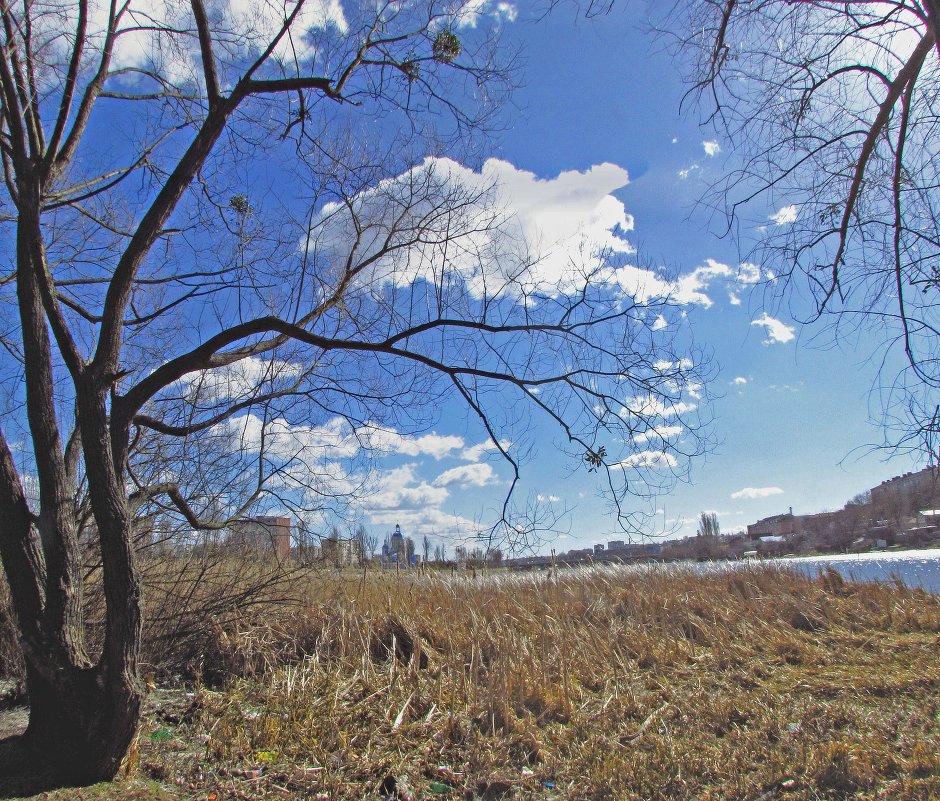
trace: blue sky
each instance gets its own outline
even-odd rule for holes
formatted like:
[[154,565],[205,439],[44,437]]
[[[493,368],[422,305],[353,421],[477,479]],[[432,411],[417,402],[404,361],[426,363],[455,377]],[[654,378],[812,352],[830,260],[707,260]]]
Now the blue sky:
[[[699,128],[696,108],[678,113],[684,90],[676,64],[647,30],[642,3],[617,6],[608,16],[586,21],[569,5],[536,22],[522,8],[508,30],[525,52],[524,86],[514,95],[517,107],[505,111],[506,129],[491,141],[491,154],[548,182],[569,170],[585,173],[600,164],[618,165],[630,179],[610,192],[636,221],[629,237],[643,258],[673,275],[688,276],[700,270],[699,301],[685,305],[697,343],[710,350],[719,371],[711,387],[716,396],[710,407],[715,448],[691,466],[689,478],[656,503],[661,513],[651,531],[676,535],[692,534],[700,511],[716,511],[726,532],[790,507],[804,513],[840,507],[848,498],[917,463],[909,456],[894,456],[869,446],[883,441],[878,419],[876,340],[856,333],[839,339],[818,325],[803,327],[796,321],[808,313],[799,300],[763,284],[744,284],[707,267],[716,263],[737,271],[751,244],[717,236],[722,222],[694,205],[710,182],[723,173],[734,158],[733,147],[712,130]],[[559,469],[559,461],[544,451],[523,465],[527,486],[568,513],[563,524],[567,531],[551,544],[562,550],[620,537],[599,497],[597,477],[582,470]],[[381,534],[399,518],[407,534],[437,533],[454,542],[462,536],[459,522],[448,532],[448,516],[473,520],[498,502],[506,473],[495,458],[485,486],[445,481],[447,495],[415,492],[410,505],[403,489],[399,507],[362,509],[368,522]],[[388,487],[441,487],[441,477],[465,464],[456,448],[439,457],[405,459]],[[475,443],[462,412],[451,416],[444,411],[433,432]]]
[[[700,128],[694,105],[680,117],[680,65],[650,33],[644,14],[656,4],[626,1],[599,18],[585,19],[573,5],[559,4],[548,16],[502,0],[468,0],[454,25],[469,43],[477,30],[497,28],[523,56],[513,78],[519,87],[472,161],[456,147],[425,161],[400,144],[409,134],[395,114],[369,116],[372,107],[321,103],[327,110],[325,129],[342,142],[346,122],[388,158],[374,172],[387,180],[347,190],[362,219],[376,216],[376,239],[356,250],[343,204],[326,202],[314,153],[298,162],[294,143],[280,136],[284,109],[249,121],[252,159],[232,150],[207,171],[218,201],[207,217],[196,199],[177,212],[193,233],[154,253],[151,269],[172,271],[182,261],[249,271],[263,289],[256,295],[228,284],[205,301],[198,294],[155,332],[136,370],[145,375],[154,360],[208,338],[237,314],[263,314],[308,300],[295,283],[298,264],[314,242],[311,296],[329,291],[336,266],[380,243],[388,191],[437,170],[445,184],[466,192],[469,232],[455,257],[426,244],[408,257],[400,275],[391,256],[356,277],[353,304],[368,311],[355,318],[339,307],[314,323],[360,335],[386,336],[384,311],[419,297],[442,261],[469,308],[486,296],[486,281],[496,282],[500,315],[527,312],[506,272],[519,265],[511,246],[523,241],[543,258],[527,268],[526,277],[564,297],[584,255],[608,254],[595,289],[607,297],[657,301],[669,293],[676,304],[672,318],[658,317],[651,329],[688,332],[711,364],[708,388],[683,384],[673,407],[654,412],[666,441],[681,446],[687,434],[674,412],[702,412],[713,447],[689,465],[674,464],[685,479],[655,501],[651,521],[632,536],[692,534],[700,511],[714,511],[726,532],[790,507],[801,513],[839,507],[851,496],[916,465],[916,459],[871,449],[881,442],[879,376],[895,376],[897,353],[885,353],[876,335],[860,330],[836,335],[817,325],[800,325],[809,315],[806,299],[782,289],[775,277],[784,267],[748,255],[759,228],[789,224],[793,199],[779,197],[738,240],[716,236],[724,221],[695,203],[735,163],[735,147],[717,131]],[[258,512],[291,512],[278,504],[312,475],[330,491],[352,495],[343,523],[363,523],[382,538],[400,524],[405,534],[463,545],[499,511],[512,474],[476,417],[433,382],[382,420],[382,393],[408,370],[355,357],[323,356],[314,371],[302,346],[289,346],[270,364],[248,358],[222,373],[189,375],[155,405],[218,404],[261,388],[287,386],[309,369],[318,388],[306,406],[291,399],[273,404],[265,421],[248,411],[209,432],[241,459],[266,448],[280,482]],[[528,405],[512,406],[510,392],[486,396],[496,419],[515,421],[499,434],[521,463],[523,481],[516,495],[558,515],[558,536],[538,544],[563,550],[623,537],[603,497],[604,471],[589,472],[576,449],[573,460],[561,458],[566,444]],[[123,159],[148,128],[166,124],[158,112],[146,117],[111,100],[92,124],[85,169]],[[308,1],[295,56],[305,65],[352,47],[346,6],[338,0]],[[119,66],[158,65],[169,78],[191,88],[201,80],[193,45],[155,50],[147,31],[131,30],[118,43]],[[235,64],[270,34],[279,6],[227,0],[218,6],[246,31],[227,57]],[[619,464],[621,468],[674,466],[642,433],[632,432],[634,453]],[[130,208],[145,207],[154,186],[119,185],[115,196]],[[229,226],[259,225],[239,261]],[[182,127],[166,141],[167,155],[188,144],[191,129]],[[635,395],[616,399],[621,414],[638,417]],[[237,194],[250,198],[251,212],[243,217],[228,200]],[[623,511],[648,510],[646,501],[626,498]],[[266,245],[264,222],[285,230]],[[310,523],[324,530],[334,521],[314,515]],[[537,362],[560,364],[553,354],[535,354]],[[369,474],[363,461],[370,447],[376,455]],[[492,228],[475,226],[483,218],[502,220]],[[187,25],[188,3],[173,10]],[[658,373],[686,367],[645,365]],[[363,401],[338,389],[360,389]],[[6,402],[18,409],[15,388]]]

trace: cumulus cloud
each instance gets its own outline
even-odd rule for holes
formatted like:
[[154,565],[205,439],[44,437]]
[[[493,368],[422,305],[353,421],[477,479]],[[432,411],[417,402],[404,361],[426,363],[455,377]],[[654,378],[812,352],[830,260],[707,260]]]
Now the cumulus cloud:
[[187,374],[180,382],[191,402],[217,403],[228,400],[248,397],[260,389],[267,391],[277,386],[283,386],[300,376],[303,370],[301,365],[284,360],[249,357],[224,367]]
[[553,494],[546,495],[540,493],[536,495],[536,500],[541,503],[545,503],[546,502],[552,504],[557,503],[562,499],[558,496]]
[[[468,462],[478,462],[487,453],[498,451],[496,444],[491,440],[488,439],[481,442],[463,449],[460,454],[461,459]],[[509,449],[511,442],[507,439],[502,439],[499,444],[504,451]]]
[[380,454],[410,456],[430,456],[438,460],[464,447],[464,439],[458,436],[433,433],[417,436],[404,435],[393,429],[380,426],[365,425],[355,429],[342,417],[334,417],[318,425],[292,423],[282,417],[265,421],[253,413],[232,418],[216,428],[218,432],[226,433],[234,439],[237,448],[248,451],[259,451],[263,440],[266,451],[270,456],[287,460],[302,455],[307,461],[322,458],[338,459],[355,457],[362,449],[369,449]]
[[617,464],[611,465],[611,469],[620,468],[620,469],[637,468],[671,468],[677,466],[677,459],[673,454],[662,451],[652,450],[647,450],[632,454]]
[[391,530],[396,525],[400,525],[404,534],[413,538],[418,542],[425,535],[432,537],[444,537],[451,541],[467,538],[477,530],[477,524],[472,520],[443,510],[437,507],[425,507],[421,508],[373,509],[365,510],[364,515],[369,524],[381,530]]
[[706,258],[702,264],[690,271],[679,276],[673,281],[656,288],[658,294],[670,294],[675,301],[684,305],[699,305],[705,308],[710,308],[715,304],[707,292],[714,283],[729,287],[729,298],[732,305],[740,305],[740,300],[735,293],[735,288],[746,288],[769,276],[761,266],[748,262],[742,262],[736,269],[712,258]]
[[313,460],[324,458],[336,459],[354,457],[361,448],[361,444],[346,421],[339,417],[335,417],[320,425],[293,424],[282,418],[265,421],[253,413],[233,418],[220,425],[216,430],[227,432],[239,449],[251,452],[259,451],[263,445],[269,456],[287,460],[300,456]]
[[654,322],[652,326],[652,330],[657,331],[662,330],[668,327],[668,323],[663,315],[658,315]]
[[749,383],[748,379],[746,377],[738,376],[733,379],[730,383],[735,386],[741,386],[745,385]]
[[[442,268],[462,278],[477,296],[495,292],[519,295],[525,290],[562,293],[576,291],[584,285],[586,270],[593,270],[613,257],[624,257],[635,252],[626,235],[634,226],[633,218],[611,193],[629,182],[627,171],[611,163],[597,165],[583,172],[567,171],[547,180],[498,159],[488,159],[478,173],[446,158],[429,158],[402,175],[384,181],[352,199],[351,206],[361,230],[358,238],[352,235],[356,227],[347,205],[333,202],[320,209],[313,237],[319,253],[335,264],[345,264],[352,242],[357,248],[352,261],[361,263],[378,255],[389,242],[394,250],[358,277],[361,283],[374,286],[394,282],[423,279],[436,283]],[[421,228],[420,242],[415,240],[414,231]],[[604,278],[611,284],[615,277],[612,273]]]
[[[640,303],[667,297],[681,305],[713,306],[707,291],[714,282],[744,287],[759,281],[763,274],[760,266],[746,262],[735,268],[711,258],[688,272],[675,277],[628,262],[636,250],[628,238],[635,220],[613,193],[630,182],[626,170],[610,162],[544,179],[499,159],[488,159],[478,172],[447,158],[428,158],[409,171],[384,181],[352,198],[349,204],[332,202],[319,209],[310,242],[324,261],[335,265],[370,263],[357,277],[360,286],[374,288],[423,280],[438,285],[443,271],[462,280],[473,296],[531,297],[535,293],[551,295],[575,294],[589,281]],[[668,323],[659,316],[653,328],[658,331]]]
[[772,280],[774,277],[773,273],[757,264],[749,262],[741,262],[738,267],[737,276],[737,280],[742,284],[754,284],[758,282],[762,279]]
[[380,474],[377,488],[374,492],[358,497],[354,502],[370,525],[390,528],[400,524],[405,534],[417,539],[425,535],[468,536],[476,529],[473,521],[446,511],[441,507],[449,497],[449,489],[429,483],[416,474],[414,465],[407,464]]
[[693,164],[688,167],[680,170],[679,169],[678,176],[681,180],[685,180],[695,171],[700,169],[699,164]]
[[668,402],[650,395],[638,396],[631,399],[625,404],[624,412],[645,418],[661,418],[666,419],[684,414],[693,411],[697,408],[695,404],[690,404],[683,401],[673,402]]
[[[195,25],[190,4],[155,0],[130,0],[122,18],[114,44],[111,64],[112,70],[133,68],[155,71],[172,84],[179,86],[199,84],[203,81],[198,43],[194,35]],[[287,14],[293,12],[295,3],[276,0],[214,0],[209,10],[211,21],[226,32],[225,37],[216,37],[217,47],[231,58],[257,58],[279,34]],[[351,31],[342,0],[305,0],[298,10],[289,31],[280,38],[270,57],[291,71],[307,67],[324,49],[323,37],[332,33],[344,36]],[[507,0],[468,0],[455,5],[445,24],[455,29],[474,28],[485,18],[500,24],[514,22],[518,15],[517,6]],[[72,39],[62,34],[76,30],[77,4],[64,4],[56,13],[34,15],[34,41],[50,41],[64,55]],[[90,46],[103,47],[111,7],[103,0],[89,2],[87,36]],[[138,80],[137,76],[126,76],[126,80]]]
[[518,15],[518,10],[514,4],[502,0],[498,2],[492,2],[492,0],[468,0],[453,14],[454,27],[461,28],[475,28],[484,17],[489,17],[498,22],[514,22]]
[[467,488],[472,486],[481,487],[494,482],[495,476],[494,469],[487,463],[475,463],[455,467],[447,470],[440,474],[434,481],[434,486],[443,487],[457,485],[462,488]]
[[783,494],[784,490],[775,486],[763,487],[758,488],[752,487],[746,487],[734,492],[730,494],[731,499],[759,499],[773,496]]
[[662,426],[655,426],[644,432],[633,435],[633,441],[637,443],[642,443],[654,438],[665,441],[666,440],[678,436],[683,433],[684,427],[680,425],[666,425]]
[[419,436],[407,436],[393,429],[381,427],[363,427],[356,432],[370,448],[390,454],[409,456],[429,455],[438,460],[448,455],[453,451],[463,448],[465,443],[462,437],[451,435],[441,435],[434,432]]
[[[111,64],[112,70],[135,68],[155,71],[171,83],[180,86],[202,82],[198,44],[193,36],[181,35],[179,31],[193,31],[195,26],[190,5],[159,0],[131,0],[121,19],[114,45]],[[219,0],[212,5],[211,15],[229,34],[225,43],[228,50],[243,57],[257,56],[272,42],[282,27],[286,13],[284,4],[266,0]],[[310,62],[318,53],[314,34],[332,29],[342,36],[349,32],[349,25],[340,0],[307,0],[300,9],[287,35],[282,36],[271,57],[284,63]],[[34,16],[34,39],[49,39],[64,52],[71,40],[62,31],[74,31],[77,23],[77,4],[64,5],[60,13]],[[93,0],[89,5],[87,39],[90,46],[102,48],[108,24],[110,5],[106,2]],[[127,80],[137,80],[131,75]]]
[[795,328],[786,324],[779,320],[770,316],[765,312],[762,316],[751,323],[753,325],[762,326],[766,328],[767,338],[761,342],[766,345],[791,342],[795,337]]
[[712,157],[718,154],[721,150],[719,142],[712,140],[707,140],[702,142],[703,147],[706,155]]
[[[345,34],[350,30],[340,0],[315,0],[309,4],[305,2],[292,27],[290,34],[281,39],[273,55],[281,59],[291,59],[295,57],[302,62],[311,60],[316,54],[317,50],[309,35],[313,31],[333,26],[339,34]],[[251,41],[258,51],[274,39],[283,24],[284,6],[270,1],[246,0],[229,0],[228,4],[230,17],[234,30]]]
[[714,302],[703,292],[715,278],[730,278],[734,276],[734,272],[730,266],[709,258],[705,264],[682,276],[677,281],[676,299],[682,304],[697,304],[708,308],[712,306]]
[[378,488],[361,501],[369,509],[400,510],[437,506],[447,499],[449,493],[446,488],[433,485],[416,477],[414,465],[408,464],[386,471],[381,475]]
[[781,208],[773,214],[769,215],[769,219],[779,226],[790,224],[796,221],[798,214],[798,209],[796,205],[789,205]]

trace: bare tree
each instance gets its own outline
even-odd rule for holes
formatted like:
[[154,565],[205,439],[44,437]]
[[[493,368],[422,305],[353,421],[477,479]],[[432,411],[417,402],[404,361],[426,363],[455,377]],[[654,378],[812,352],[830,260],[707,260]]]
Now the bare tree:
[[878,391],[888,446],[924,450],[936,460],[940,417],[935,393],[940,385],[940,271],[940,216],[937,211],[940,158],[937,99],[940,5],[936,0],[833,2],[829,0],[700,0],[676,5],[663,31],[691,61],[692,94],[741,160],[707,193],[705,204],[724,213],[732,231],[744,241],[756,233],[756,256],[785,279],[780,284],[812,299],[814,312],[802,320],[829,322],[836,337],[850,338],[858,330],[873,331],[882,343]]
[[[631,292],[616,280],[618,265],[604,254],[590,252],[563,277],[547,280],[499,202],[495,187],[474,182],[454,160],[425,157],[455,142],[471,142],[507,83],[495,64],[497,24],[462,25],[470,11],[445,4],[367,3],[353,18],[337,4],[260,4],[252,17],[201,2],[96,6],[82,1],[2,8],[4,52],[0,58],[0,146],[7,196],[2,203],[11,271],[0,278],[4,430],[0,438],[0,550],[23,648],[31,718],[23,742],[36,765],[66,783],[112,778],[136,734],[140,711],[141,587],[134,538],[137,518],[172,519],[190,545],[246,514],[289,508],[315,517],[363,491],[370,479],[355,466],[431,420],[447,399],[463,404],[507,462],[512,487],[487,534],[509,547],[532,531],[512,517],[520,462],[503,435],[519,428],[518,403],[561,433],[558,447],[598,476],[626,526],[630,492],[660,484],[701,446],[687,392],[703,380],[675,327],[653,325],[671,310],[669,298]],[[89,546],[101,563],[94,576],[105,602],[100,649],[90,638],[82,599],[92,590],[81,564]],[[661,433],[663,418],[681,416],[690,427],[680,439]]]
[[422,539],[422,548],[423,560],[426,564],[429,560],[430,561],[433,545],[432,541],[428,535],[424,535]]
[[717,555],[721,532],[717,514],[713,512],[701,512],[693,546],[697,558],[711,558]]
[[720,526],[716,513],[701,512],[700,518],[696,535],[700,538],[717,538],[720,534]]
[[374,532],[370,532],[361,522],[357,527],[355,533],[355,538],[359,545],[363,559],[368,560],[373,559],[378,543],[378,536]]

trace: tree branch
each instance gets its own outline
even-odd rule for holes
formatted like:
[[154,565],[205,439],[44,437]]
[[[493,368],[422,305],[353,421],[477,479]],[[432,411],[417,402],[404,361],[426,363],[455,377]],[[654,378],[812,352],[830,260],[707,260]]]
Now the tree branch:
[[201,57],[209,107],[210,111],[214,110],[220,101],[220,91],[210,28],[203,0],[190,0],[191,5],[197,26]]
[[79,74],[86,37],[88,10],[88,0],[79,0],[79,15],[75,38],[72,49],[69,66],[60,101],[59,110],[53,132],[48,145],[44,159],[44,173],[48,176],[56,157],[69,117]]

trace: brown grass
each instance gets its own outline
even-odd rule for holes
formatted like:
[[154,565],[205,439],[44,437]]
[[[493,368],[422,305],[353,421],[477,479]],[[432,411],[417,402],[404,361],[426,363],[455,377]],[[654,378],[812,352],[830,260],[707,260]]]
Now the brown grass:
[[218,632],[212,651],[216,674],[230,677],[223,687],[199,690],[174,726],[152,719],[145,734],[145,763],[157,778],[175,777],[194,798],[373,797],[386,774],[406,778],[419,797],[435,797],[431,782],[444,782],[454,798],[703,799],[940,798],[940,704],[940,598],[904,588],[845,584],[833,573],[814,582],[786,572],[758,569],[700,575],[669,569],[641,571],[620,568],[566,573],[555,579],[505,574],[485,580],[415,576],[308,576],[302,604],[257,610]]
[[[417,798],[654,799],[940,799],[940,597],[902,587],[848,584],[832,572],[814,580],[768,568],[697,573],[675,568],[599,568],[558,574],[497,574],[484,578],[425,575],[307,573],[294,577],[288,596],[274,584],[242,606],[226,602],[201,617],[195,610],[233,585],[230,564],[223,573],[188,577],[185,625],[174,643],[170,616],[153,618],[148,654],[156,670],[194,664],[206,682],[195,687],[153,689],[141,734],[141,778],[159,781],[160,788],[114,786],[112,795],[188,799],[373,799],[386,775],[404,778]],[[168,591],[151,610],[174,608]],[[244,574],[246,585],[264,576]]]

